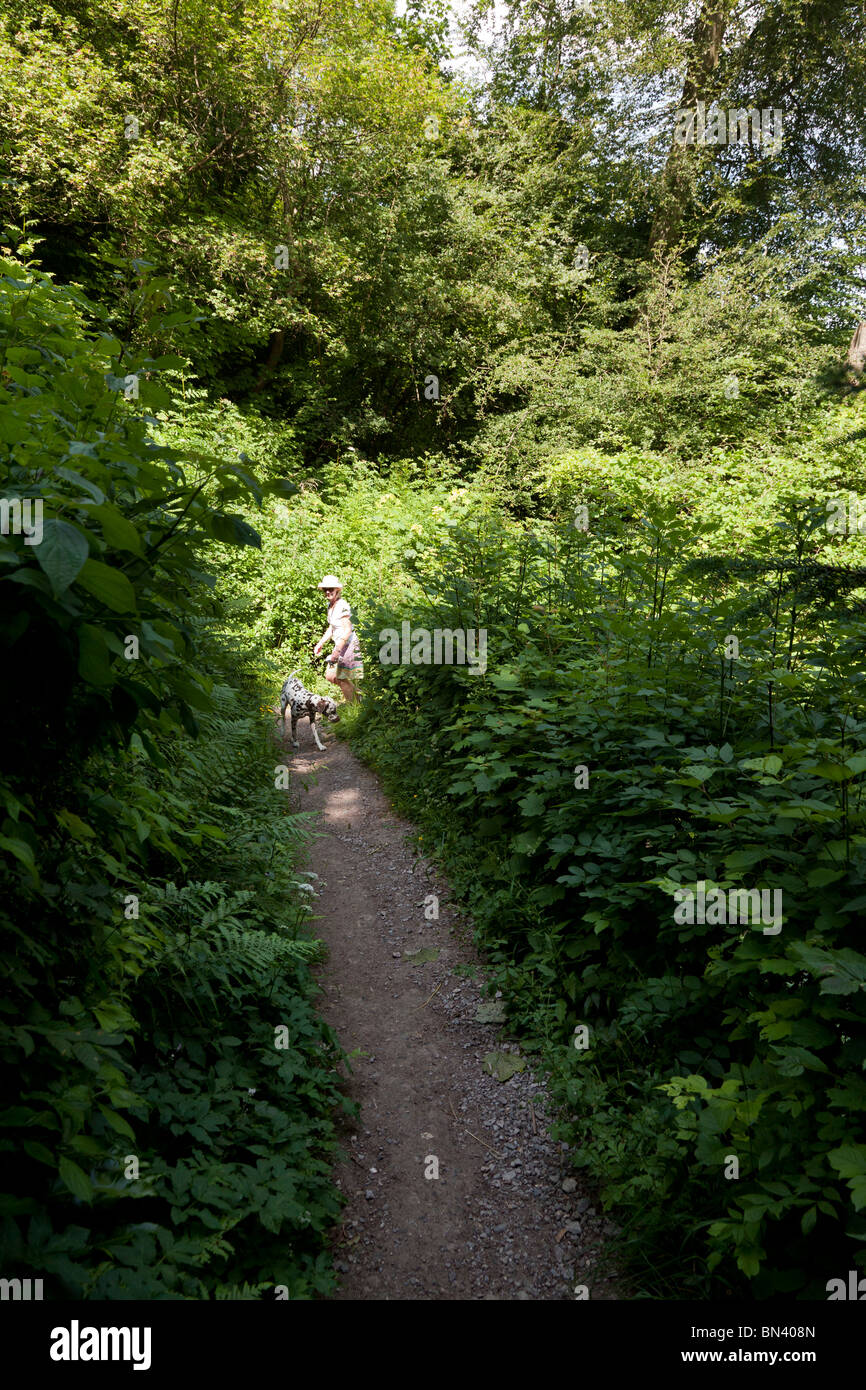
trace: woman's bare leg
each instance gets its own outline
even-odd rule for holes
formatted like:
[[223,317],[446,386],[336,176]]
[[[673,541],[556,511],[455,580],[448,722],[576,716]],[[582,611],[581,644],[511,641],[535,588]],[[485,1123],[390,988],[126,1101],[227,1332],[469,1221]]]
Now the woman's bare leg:
[[359,698],[353,684],[350,680],[344,678],[337,681],[337,682],[347,703],[354,703]]

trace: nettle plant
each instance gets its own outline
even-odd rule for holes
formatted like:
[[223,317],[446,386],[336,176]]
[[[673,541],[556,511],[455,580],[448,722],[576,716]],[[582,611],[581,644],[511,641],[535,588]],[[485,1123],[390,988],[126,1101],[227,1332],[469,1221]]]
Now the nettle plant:
[[[413,666],[370,672],[377,696],[362,713],[356,737],[407,805],[425,814],[425,845],[438,844],[465,895],[529,1045],[541,1047],[566,1111],[562,1133],[576,1144],[576,1161],[605,1182],[606,1198],[624,1216],[631,1250],[656,1288],[706,1290],[707,1268],[727,1286],[750,1277],[758,1294],[785,1288],[811,1294],[820,1258],[862,1260],[866,1166],[865,965],[854,930],[866,901],[864,639],[863,572],[834,562],[815,502],[788,498],[743,554],[730,556],[673,501],[664,505],[599,488],[589,528],[536,521],[521,536],[504,520],[457,532],[415,568],[426,599],[411,607],[414,624],[483,624],[489,631],[487,675]],[[677,902],[702,882],[722,890],[763,890],[782,903],[781,930],[738,919],[676,921]],[[587,1048],[570,1045],[578,1024],[589,1025]],[[391,607],[382,624],[410,615]]]
[[[0,957],[6,987],[0,1015],[0,1060],[14,1105],[6,1109],[0,1155],[0,1257],[4,1270],[45,1273],[50,1296],[218,1297],[279,1282],[300,1298],[332,1287],[322,1238],[339,1205],[328,1175],[336,1042],[314,1013],[308,967],[318,948],[303,939],[295,861],[304,826],[273,793],[272,762],[258,690],[238,675],[242,655],[218,649],[211,630],[222,619],[200,556],[206,543],[258,545],[254,528],[233,509],[262,497],[263,487],[240,463],[168,448],[153,439],[169,397],[157,377],[179,361],[141,357],[101,327],[97,308],[8,256],[0,261],[0,444],[5,498],[39,500],[41,536],[10,528],[0,538],[0,620],[11,674],[1,692],[8,748],[2,783]],[[133,265],[129,285],[130,335],[162,318],[164,288]],[[274,1016],[291,1029],[287,1049],[273,1053]],[[196,741],[203,714],[214,743]]]
[[[42,542],[28,548],[22,535],[3,535],[0,556],[5,581],[4,632],[21,675],[8,695],[8,713],[25,740],[48,741],[50,754],[73,745],[83,751],[137,724],[144,743],[155,730],[177,724],[194,731],[194,709],[208,710],[207,683],[194,670],[186,620],[201,602],[203,582],[196,549],[205,537],[231,544],[259,545],[256,531],[231,508],[240,499],[261,498],[261,485],[239,463],[199,454],[185,458],[153,441],[159,413],[171,400],[159,377],[184,365],[181,358],[136,356],[129,343],[98,327],[100,311],[73,290],[59,287],[31,267],[5,258],[0,288],[3,485],[5,497],[39,499],[43,518]],[[146,267],[133,262],[128,290],[131,327],[164,319],[165,281],[145,279]],[[55,719],[46,721],[46,683],[51,682]]]

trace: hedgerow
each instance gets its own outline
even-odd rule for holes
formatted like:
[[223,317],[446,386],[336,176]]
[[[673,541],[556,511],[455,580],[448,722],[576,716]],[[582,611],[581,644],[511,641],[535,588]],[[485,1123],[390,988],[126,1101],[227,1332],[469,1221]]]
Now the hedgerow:
[[[369,609],[367,700],[355,729],[355,747],[378,769],[399,805],[419,821],[426,851],[439,852],[472,916],[508,1005],[510,1025],[549,1070],[576,1165],[597,1180],[624,1230],[622,1254],[655,1296],[716,1296],[729,1290],[821,1297],[833,1272],[864,1263],[866,1184],[866,963],[859,926],[866,900],[864,637],[862,543],[829,539],[819,497],[779,498],[767,519],[750,514],[743,553],[730,552],[677,501],[654,499],[613,469],[589,497],[590,527],[536,519],[526,527],[480,512],[406,561],[412,581]],[[487,629],[487,672],[456,665],[384,664],[372,657],[381,633],[408,620],[414,629]],[[782,892],[781,925],[676,920],[682,889],[760,889]]]
[[[43,533],[27,535],[13,512],[0,540],[0,626],[9,655],[1,699],[8,750],[3,779],[0,1052],[7,1106],[0,1143],[0,1261],[5,1277],[43,1277],[46,1298],[209,1298],[275,1296],[310,1298],[334,1286],[325,1240],[341,1200],[330,1179],[342,1053],[317,1013],[310,967],[321,949],[307,934],[309,887],[297,869],[308,826],[275,788],[269,722],[248,655],[213,635],[221,614],[200,559],[205,542],[259,544],[254,528],[226,505],[263,496],[255,477],[225,458],[185,458],[151,437],[169,397],[155,378],[176,361],[135,360],[128,346],[100,330],[96,307],[20,262],[0,262],[0,400],[4,495],[28,504]],[[150,289],[134,274],[129,293],[145,299]]]

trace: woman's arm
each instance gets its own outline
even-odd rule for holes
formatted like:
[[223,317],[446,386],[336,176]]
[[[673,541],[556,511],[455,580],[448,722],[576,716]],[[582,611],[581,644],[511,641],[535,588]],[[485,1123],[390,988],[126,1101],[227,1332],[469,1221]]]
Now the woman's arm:
[[338,632],[334,636],[334,649],[328,659],[330,663],[335,660],[339,661],[345,653],[352,640],[353,631],[351,621],[347,616],[339,621]]
[[324,645],[332,636],[332,626],[329,624],[321,638],[314,648],[314,654],[318,655]]

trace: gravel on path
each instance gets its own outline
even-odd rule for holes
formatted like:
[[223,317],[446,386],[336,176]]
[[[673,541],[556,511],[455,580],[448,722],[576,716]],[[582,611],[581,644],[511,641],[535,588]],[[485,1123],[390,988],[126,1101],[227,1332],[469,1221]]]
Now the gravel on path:
[[[500,1024],[476,1022],[478,1004],[491,1002],[483,987],[483,965],[450,899],[443,875],[406,843],[412,827],[393,812],[375,777],[327,727],[324,753],[319,753],[302,722],[299,752],[286,743],[296,808],[319,813],[318,836],[313,840],[307,867],[319,878],[313,930],[329,947],[319,1008],[349,1054],[358,1049],[347,1091],[361,1106],[361,1118],[344,1136],[347,1159],[337,1168],[335,1179],[348,1199],[333,1249],[341,1284],[337,1300],[560,1300],[616,1298],[616,1286],[601,1264],[606,1239],[613,1231],[568,1168],[566,1146],[549,1138],[550,1107],[543,1087],[526,1068],[503,1082],[482,1069],[487,1053],[520,1054]],[[408,953],[426,949],[436,958],[414,961]]]

